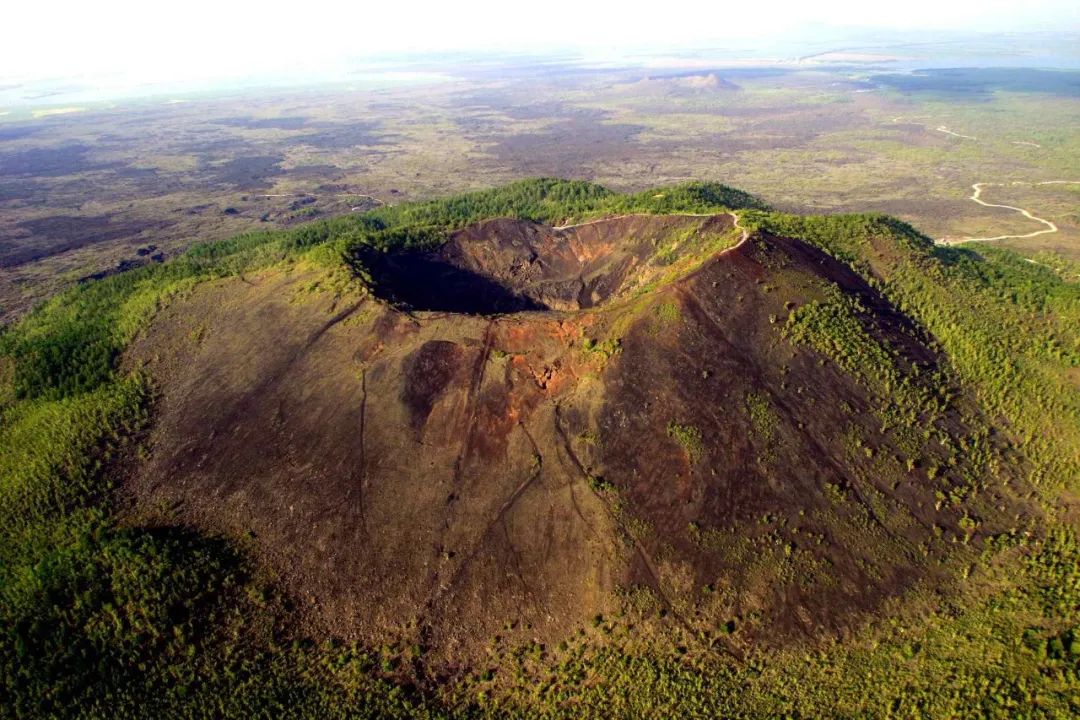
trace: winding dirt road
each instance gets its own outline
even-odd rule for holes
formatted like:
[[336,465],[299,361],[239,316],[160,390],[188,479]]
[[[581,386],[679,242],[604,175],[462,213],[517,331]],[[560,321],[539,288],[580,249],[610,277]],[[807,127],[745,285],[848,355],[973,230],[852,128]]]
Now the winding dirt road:
[[[989,203],[981,199],[981,194],[984,187],[997,187],[1025,185],[1035,186],[1065,184],[1080,184],[1080,181],[1054,180],[1056,181],[1030,182],[1016,181],[1009,183],[980,182],[972,185],[973,192],[969,199],[985,207],[1000,208],[1018,212],[1027,218],[1046,226],[1045,228],[1024,234],[1004,235],[989,237],[945,237],[934,240],[939,245],[950,245],[969,242],[987,242],[1011,239],[1024,239],[1046,234],[1056,233],[1060,230],[1055,223],[1035,215],[1028,210],[1023,208],[1001,204]],[[940,125],[934,130],[959,138],[976,141],[977,137],[955,132],[944,125]],[[1028,141],[1010,141],[1014,145],[1027,146],[1041,149],[1042,145]],[[905,116],[897,116],[891,120],[892,124],[900,122]],[[926,122],[910,121],[925,126]]]
[[956,238],[950,237],[940,238],[936,242],[943,245],[949,245],[967,242],[986,242],[1010,239],[1021,239],[1034,237],[1045,234],[1055,233],[1060,230],[1054,222],[1036,216],[1026,209],[1002,204],[989,203],[981,199],[980,195],[984,187],[992,186],[997,187],[1003,187],[1007,185],[1030,185],[1035,186],[1065,184],[1080,184],[1080,181],[1070,181],[1060,180],[1029,183],[1018,181],[1009,184],[1005,183],[976,183],[972,185],[973,192],[969,199],[986,207],[1001,208],[1015,211],[1030,219],[1047,226],[1043,229],[1034,231],[1026,234],[1008,235],[1003,235],[991,237],[972,237]]
[[964,139],[977,140],[977,137],[963,134],[955,132],[949,129],[944,125],[942,125],[938,127],[937,126],[936,131],[940,132]]

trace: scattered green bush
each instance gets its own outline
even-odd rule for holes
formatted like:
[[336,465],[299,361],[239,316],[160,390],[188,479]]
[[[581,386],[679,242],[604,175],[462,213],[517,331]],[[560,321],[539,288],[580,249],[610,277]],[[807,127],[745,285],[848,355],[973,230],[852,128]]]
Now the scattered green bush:
[[667,434],[679,444],[686,452],[691,462],[696,462],[702,455],[705,449],[702,433],[697,427],[672,421],[667,425]]

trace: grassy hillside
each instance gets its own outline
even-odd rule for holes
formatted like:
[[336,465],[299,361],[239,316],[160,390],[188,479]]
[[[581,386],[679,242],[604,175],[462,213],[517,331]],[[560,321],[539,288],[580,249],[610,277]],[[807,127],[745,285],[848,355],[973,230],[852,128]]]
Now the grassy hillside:
[[[797,217],[771,213],[756,199],[721,185],[699,183],[621,196],[589,183],[537,180],[435,202],[413,204],[195,247],[177,260],[86,283],[48,302],[0,337],[0,700],[16,717],[271,717],[415,717],[419,716],[652,717],[680,716],[1074,717],[1080,710],[1080,550],[1076,535],[1076,493],[1080,486],[1080,285],[1004,250],[935,248],[912,228],[883,216]],[[812,244],[851,267],[912,321],[946,359],[930,396],[895,372],[857,321],[864,309],[837,290],[780,318],[786,343],[807,347],[872,386],[881,399],[881,422],[904,428],[921,421],[924,408],[952,403],[979,431],[965,437],[935,436],[942,459],[933,475],[957,474],[959,498],[942,493],[939,503],[959,505],[988,490],[991,477],[1015,477],[1032,506],[975,548],[960,591],[944,599],[931,588],[918,588],[893,609],[840,640],[755,650],[736,658],[693,641],[645,631],[655,610],[628,598],[624,609],[557,648],[531,644],[493,651],[490,664],[449,679],[426,675],[423,646],[365,648],[304,636],[289,598],[248,559],[244,544],[162,524],[122,493],[123,480],[151,449],[145,441],[157,391],[151,379],[123,362],[124,351],[164,306],[204,282],[305,263],[321,268],[339,292],[364,292],[365,268],[357,262],[356,245],[382,250],[435,247],[454,229],[486,217],[507,216],[557,223],[609,214],[718,212],[740,210],[744,226]],[[768,414],[756,398],[747,398],[748,413],[767,432]],[[983,518],[963,516],[973,532]]]

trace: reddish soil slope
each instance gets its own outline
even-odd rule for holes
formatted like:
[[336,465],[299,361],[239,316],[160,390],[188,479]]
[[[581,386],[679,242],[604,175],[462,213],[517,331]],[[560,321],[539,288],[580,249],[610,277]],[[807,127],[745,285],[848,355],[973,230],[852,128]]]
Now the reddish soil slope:
[[[847,268],[798,241],[758,236],[727,250],[740,236],[729,217],[636,217],[559,230],[519,221],[493,220],[461,231],[435,254],[384,258],[375,270],[376,294],[338,295],[321,287],[326,271],[301,267],[205,285],[165,310],[131,355],[146,363],[162,389],[150,460],[133,486],[138,496],[204,528],[246,538],[318,625],[340,636],[376,641],[409,636],[457,662],[478,657],[495,634],[553,642],[635,597],[676,626],[738,654],[749,643],[844,633],[880,604],[943,576],[957,533],[958,512],[935,509],[935,485],[924,471],[942,451],[920,446],[917,468],[904,465],[914,449],[881,427],[876,401],[863,380],[782,336],[785,316],[833,284],[863,299],[866,330],[894,350],[903,369],[931,372],[938,360],[917,332]],[[493,315],[446,312],[454,307],[515,312]]]

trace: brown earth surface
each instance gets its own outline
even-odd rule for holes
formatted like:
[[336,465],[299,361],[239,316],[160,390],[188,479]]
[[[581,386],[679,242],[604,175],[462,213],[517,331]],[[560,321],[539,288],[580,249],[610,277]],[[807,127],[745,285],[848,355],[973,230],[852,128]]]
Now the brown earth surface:
[[[931,343],[851,270],[800,241],[760,235],[741,240],[731,216],[622,217],[563,229],[502,218],[461,230],[435,253],[386,256],[371,266],[374,292],[335,290],[327,269],[302,264],[205,284],[165,308],[128,357],[145,365],[161,390],[149,459],[131,486],[139,499],[199,527],[246,539],[314,624],[333,635],[373,642],[412,637],[451,665],[476,662],[495,635],[554,643],[636,598],[652,604],[664,621],[736,654],[750,643],[833,637],[850,631],[883,604],[930,588],[947,588],[960,511],[938,508],[926,468],[945,457],[932,442],[920,447],[917,468],[903,467],[915,449],[881,427],[877,402],[861,379],[781,336],[782,319],[834,283],[866,306],[865,330],[892,350],[905,374],[929,375],[939,362]],[[958,417],[946,417],[947,430],[959,436],[966,431]],[[987,512],[978,532],[994,532],[995,518]]]

